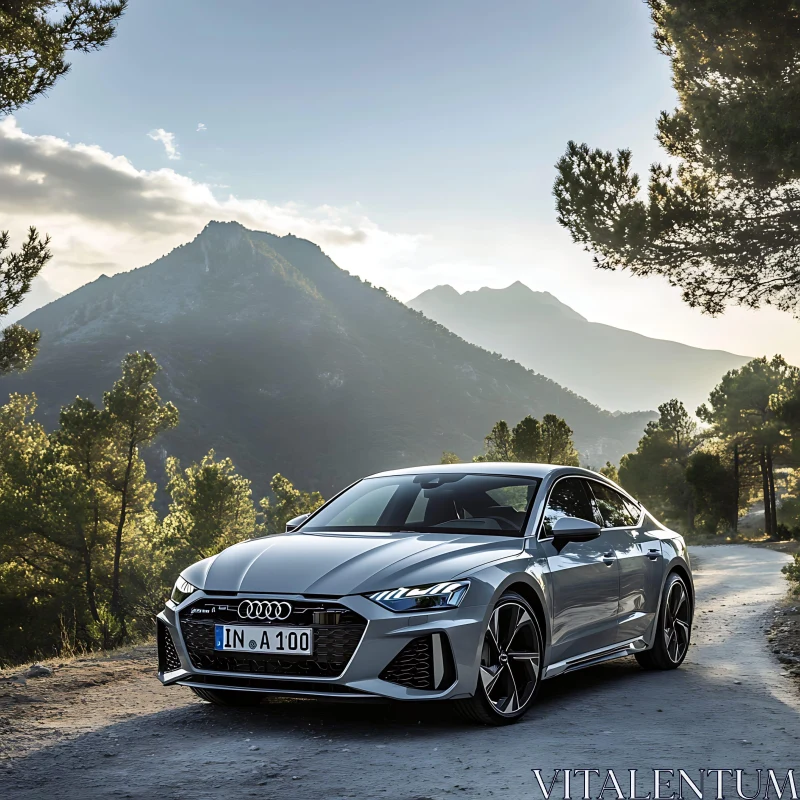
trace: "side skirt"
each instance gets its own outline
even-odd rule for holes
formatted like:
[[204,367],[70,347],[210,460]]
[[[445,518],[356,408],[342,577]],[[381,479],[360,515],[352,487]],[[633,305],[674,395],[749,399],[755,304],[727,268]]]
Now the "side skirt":
[[575,671],[608,661],[642,652],[648,648],[644,637],[638,637],[629,641],[615,644],[609,647],[589,652],[548,666],[544,672],[543,679],[551,678],[569,672]]

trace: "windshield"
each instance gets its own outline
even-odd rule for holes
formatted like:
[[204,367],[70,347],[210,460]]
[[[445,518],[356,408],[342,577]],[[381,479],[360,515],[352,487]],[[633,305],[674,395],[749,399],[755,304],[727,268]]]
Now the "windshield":
[[367,478],[344,492],[315,514],[300,530],[312,532],[338,531],[345,532],[397,532],[408,531],[429,532],[476,533],[513,536],[522,534],[539,483],[539,479],[495,475],[436,473]]

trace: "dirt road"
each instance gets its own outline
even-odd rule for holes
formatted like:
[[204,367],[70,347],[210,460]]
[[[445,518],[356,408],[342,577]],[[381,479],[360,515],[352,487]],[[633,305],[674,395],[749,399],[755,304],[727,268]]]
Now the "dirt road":
[[[162,689],[148,673],[89,689],[54,721],[42,725],[41,742],[27,729],[26,754],[0,765],[1,800],[51,800],[112,797],[202,800],[213,798],[391,798],[397,800],[458,797],[515,799],[541,797],[531,769],[540,768],[549,775],[555,767],[647,770],[652,791],[652,768],[733,768],[800,769],[800,697],[795,684],[769,650],[764,632],[772,607],[787,591],[779,569],[788,560],[784,554],[743,546],[694,548],[698,597],[694,645],[682,669],[668,673],[644,673],[632,658],[545,682],[537,707],[518,725],[500,729],[469,727],[454,719],[446,708],[350,706],[297,702],[270,703],[255,710],[225,710],[193,700],[183,688]],[[578,780],[572,797],[581,796]]]

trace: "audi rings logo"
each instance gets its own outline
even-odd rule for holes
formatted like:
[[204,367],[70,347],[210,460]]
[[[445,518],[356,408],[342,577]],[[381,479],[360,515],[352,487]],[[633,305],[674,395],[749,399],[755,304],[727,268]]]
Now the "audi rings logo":
[[290,603],[283,601],[260,601],[244,600],[239,605],[237,610],[239,617],[243,619],[276,620],[285,620],[292,614],[292,607]]

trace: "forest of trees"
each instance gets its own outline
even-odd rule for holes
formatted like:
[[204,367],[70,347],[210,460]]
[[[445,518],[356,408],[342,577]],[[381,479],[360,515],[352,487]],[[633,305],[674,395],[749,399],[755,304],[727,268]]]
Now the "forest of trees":
[[[673,399],[659,407],[659,419],[648,425],[636,451],[621,458],[618,481],[664,520],[686,532],[701,530],[709,533],[736,532],[740,515],[759,499],[764,509],[764,533],[772,538],[800,535],[800,486],[796,469],[800,464],[800,370],[787,364],[782,357],[758,358],[725,375],[696,413],[702,424],[698,426],[679,400]],[[777,481],[785,482],[783,501],[778,504]]]
[[[319,507],[324,500],[319,493],[299,491],[280,473],[271,481],[272,496],[255,503],[250,481],[237,473],[233,463],[211,451],[198,462],[184,466],[170,456],[165,461],[167,508],[161,515],[155,506],[156,484],[148,477],[142,453],[160,434],[179,424],[177,408],[162,401],[152,381],[160,368],[149,353],[132,353],[124,360],[120,376],[98,405],[80,396],[62,409],[57,429],[49,433],[35,420],[36,397],[13,395],[0,409],[0,636],[0,662],[14,662],[29,656],[113,646],[147,633],[181,567],[250,537],[282,532],[288,519]],[[685,532],[729,533],[736,530],[739,517],[758,499],[765,505],[765,533],[774,538],[800,535],[800,371],[778,357],[756,359],[726,374],[697,413],[700,426],[677,398],[660,405],[658,419],[647,425],[636,451],[623,457],[618,468],[608,463],[600,470],[630,491],[666,523]],[[515,461],[578,465],[578,456],[567,421],[549,413],[540,420],[528,416],[512,426],[499,420],[486,435],[484,451],[472,461]],[[775,486],[780,479],[786,486],[779,504]],[[459,463],[453,453],[443,453],[442,463]]]
[[[685,533],[736,533],[740,517],[759,500],[764,509],[763,533],[771,538],[800,537],[800,370],[789,365],[780,355],[771,359],[758,358],[724,375],[707,400],[692,417],[678,398],[659,405],[659,418],[647,424],[636,451],[623,456],[618,467],[610,462],[597,470],[636,495],[661,520]],[[505,420],[499,420],[485,437],[485,450],[472,461],[512,461],[575,465],[580,462],[567,421],[549,413],[540,422],[530,415],[511,428]],[[457,455],[444,451],[441,463],[460,463]],[[784,489],[779,503],[775,484],[781,481]]]
[[[484,439],[485,453],[474,456],[473,462],[495,462],[499,461],[514,462],[547,463],[578,466],[579,457],[573,441],[573,431],[564,420],[553,414],[545,414],[540,422],[529,414],[511,429],[505,420],[498,421]],[[460,463],[460,459],[453,452],[445,451],[442,455],[442,464]]]
[[28,657],[100,647],[108,648],[151,631],[154,619],[181,568],[246,538],[283,531],[287,520],[318,507],[324,501],[320,494],[299,491],[280,473],[271,482],[272,497],[254,503],[250,481],[238,474],[229,459],[218,459],[212,449],[200,462],[183,467],[175,458],[166,460],[168,511],[159,516],[154,505],[156,485],[148,478],[141,450],[179,422],[176,407],[161,400],[152,381],[159,367],[148,353],[132,353],[123,361],[121,378],[105,393],[101,407],[80,397],[62,409],[58,428],[49,435],[35,419],[36,397],[13,395],[0,409],[0,665]]

